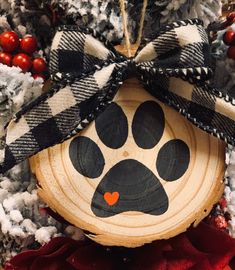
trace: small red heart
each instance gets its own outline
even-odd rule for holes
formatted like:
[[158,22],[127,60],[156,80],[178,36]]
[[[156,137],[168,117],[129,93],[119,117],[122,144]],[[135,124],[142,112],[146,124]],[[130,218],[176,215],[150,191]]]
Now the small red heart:
[[119,193],[117,192],[109,193],[111,192],[107,192],[104,194],[104,198],[108,205],[109,204],[111,206],[117,203],[117,202],[119,198]]

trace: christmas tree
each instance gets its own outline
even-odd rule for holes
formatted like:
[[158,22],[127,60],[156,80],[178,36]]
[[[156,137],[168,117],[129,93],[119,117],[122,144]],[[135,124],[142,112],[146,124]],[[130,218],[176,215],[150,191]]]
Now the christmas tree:
[[[49,78],[48,68],[37,73],[32,66],[23,70],[21,65],[14,59],[20,52],[30,56],[34,59],[43,59],[48,66],[51,43],[58,26],[72,24],[93,29],[101,33],[114,45],[123,43],[124,37],[122,23],[122,18],[118,1],[110,0],[103,1],[99,0],[54,0],[50,1],[30,0],[0,0],[0,34],[13,31],[21,39],[20,43],[29,36],[36,37],[37,47],[32,53],[25,53],[21,45],[20,51],[11,50],[0,57],[0,159],[1,157],[1,149],[4,145],[5,133],[4,127],[21,107],[42,94],[44,84]],[[0,265],[4,265],[7,261],[17,254],[28,249],[36,249],[57,236],[68,236],[74,239],[80,239],[84,237],[82,231],[66,223],[60,222],[59,218],[41,201],[37,194],[37,185],[35,177],[31,174],[28,162],[23,162],[0,177]],[[222,0],[150,0],[147,6],[142,39],[149,39],[154,32],[164,25],[181,19],[198,18],[204,21],[204,26],[210,30],[210,24],[217,22],[222,27],[219,20],[222,15]],[[233,93],[235,89],[235,51],[231,52],[230,57],[227,56],[228,47],[223,40],[223,36],[228,29],[216,28],[217,36],[212,39],[212,55],[214,59],[215,77],[212,83],[220,88]],[[230,234],[235,238],[235,176],[234,163],[235,153],[232,147],[228,147],[226,159],[228,166],[226,174],[226,186],[223,199],[227,201],[226,211],[230,214],[228,230]],[[126,2],[126,10],[128,18],[128,30],[131,35],[131,42],[135,44],[138,34],[139,24],[142,6],[142,1],[131,0]],[[217,205],[215,211],[225,211],[221,205]],[[8,45],[8,39],[4,42],[0,40],[4,52],[4,44]],[[235,24],[231,24],[231,29],[235,30]],[[7,63],[8,56],[11,62]],[[220,214],[224,217],[224,213]]]

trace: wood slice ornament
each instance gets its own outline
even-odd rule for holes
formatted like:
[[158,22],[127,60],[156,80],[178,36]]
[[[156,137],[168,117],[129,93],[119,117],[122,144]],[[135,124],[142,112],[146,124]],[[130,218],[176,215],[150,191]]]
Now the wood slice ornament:
[[[137,79],[128,79],[119,90],[112,104],[92,123],[78,135],[60,144],[42,151],[31,159],[31,166],[39,182],[38,194],[50,207],[71,223],[89,232],[87,236],[95,241],[104,245],[112,245],[130,247],[136,247],[160,239],[167,239],[185,231],[192,223],[195,227],[210,211],[212,207],[219,199],[223,191],[223,178],[225,167],[225,143],[198,129],[177,112],[160,102],[148,93],[144,89]],[[126,53],[125,47],[117,46],[120,52]]]

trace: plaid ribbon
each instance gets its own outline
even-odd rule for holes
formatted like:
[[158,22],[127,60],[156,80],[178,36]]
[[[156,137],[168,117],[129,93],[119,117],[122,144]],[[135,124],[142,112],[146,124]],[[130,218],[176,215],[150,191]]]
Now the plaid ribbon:
[[4,149],[4,159],[1,165],[0,172],[5,172],[16,164],[46,148],[62,142],[81,131],[98,115],[104,111],[111,102],[124,80],[135,74],[145,87],[152,95],[175,109],[189,119],[193,124],[235,146],[235,112],[234,107],[235,101],[229,96],[209,86],[206,82],[212,74],[209,64],[209,43],[201,21],[197,19],[176,22],[163,28],[150,39],[143,42],[134,58],[128,58],[118,53],[106,39],[95,31],[81,29],[76,26],[63,26],[59,28],[54,38],[51,49],[50,66],[51,75],[54,82],[51,90],[21,109],[7,127],[6,143]]

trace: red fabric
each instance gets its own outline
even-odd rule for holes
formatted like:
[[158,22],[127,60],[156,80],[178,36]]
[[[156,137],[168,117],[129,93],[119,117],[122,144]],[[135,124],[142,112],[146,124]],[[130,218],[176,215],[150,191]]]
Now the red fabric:
[[142,269],[154,270],[228,270],[230,261],[235,254],[235,239],[233,239],[226,233],[204,223],[202,223],[196,228],[191,228],[186,232],[168,240],[157,241],[153,243],[139,248],[131,249],[115,247],[111,248],[104,247],[92,242],[82,242],[63,237],[54,238],[46,245],[35,251],[27,251],[17,255],[5,266],[5,270],[86,270],[144,270]]

